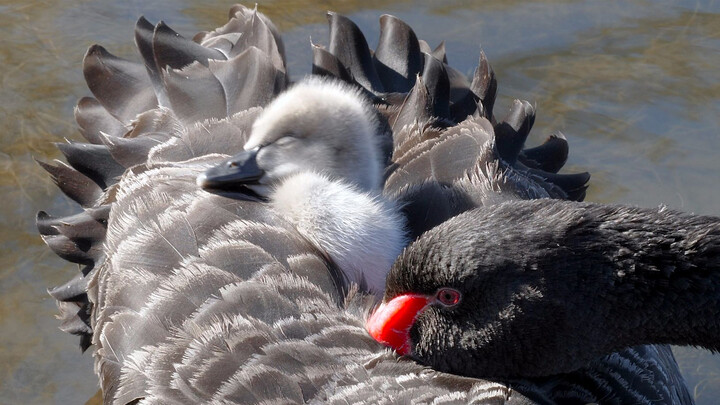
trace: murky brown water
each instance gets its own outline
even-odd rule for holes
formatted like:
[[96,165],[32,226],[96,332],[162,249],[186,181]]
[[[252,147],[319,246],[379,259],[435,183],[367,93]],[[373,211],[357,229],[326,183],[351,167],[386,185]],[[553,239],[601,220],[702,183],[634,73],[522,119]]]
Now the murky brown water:
[[[500,83],[499,112],[514,98],[526,98],[539,106],[532,144],[558,129],[567,135],[572,149],[568,171],[587,170],[594,174],[587,200],[654,206],[662,203],[691,212],[720,215],[720,6],[720,2],[635,1],[615,2],[554,0],[536,1],[449,1],[440,6],[431,1],[317,1],[262,1],[259,8],[271,17],[284,33],[293,75],[297,78],[310,70],[309,38],[322,43],[327,36],[324,10],[329,9],[350,15],[367,34],[370,44],[377,42],[377,17],[386,11],[402,18],[432,45],[445,38],[451,64],[471,74],[481,42],[495,69]],[[89,94],[84,85],[80,65],[85,49],[96,41],[120,56],[132,57],[133,25],[140,14],[155,22],[161,18],[179,32],[189,35],[224,23],[229,3],[222,1],[116,1],[48,0],[44,1],[0,0],[0,124],[0,327],[0,404],[49,404],[84,403],[98,391],[90,354],[80,355],[76,339],[59,332],[55,306],[44,290],[74,275],[74,270],[44,247],[34,228],[34,213],[41,209],[57,214],[71,212],[73,205],[60,195],[32,158],[53,159],[60,155],[50,143],[79,138],[71,113],[77,98]],[[720,395],[720,358],[699,350],[678,349],[678,359],[700,404],[713,404]]]

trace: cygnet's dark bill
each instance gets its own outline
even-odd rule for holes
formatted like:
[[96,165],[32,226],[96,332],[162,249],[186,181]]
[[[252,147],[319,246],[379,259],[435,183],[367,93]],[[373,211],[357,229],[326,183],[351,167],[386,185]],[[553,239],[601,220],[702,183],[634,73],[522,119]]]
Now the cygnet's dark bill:
[[256,194],[247,186],[256,186],[260,185],[259,181],[264,174],[263,170],[259,168],[256,159],[256,155],[260,148],[258,147],[253,149],[244,151],[235,155],[219,164],[207,170],[197,178],[197,184],[204,189],[211,191],[220,191],[248,193]]

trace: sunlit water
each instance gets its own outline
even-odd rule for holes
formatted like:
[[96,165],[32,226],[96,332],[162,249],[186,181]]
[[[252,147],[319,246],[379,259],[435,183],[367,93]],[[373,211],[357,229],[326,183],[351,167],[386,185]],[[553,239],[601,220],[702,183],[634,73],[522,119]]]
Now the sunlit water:
[[[500,97],[496,111],[500,116],[514,98],[523,98],[537,104],[538,114],[530,144],[535,144],[554,131],[561,131],[570,139],[571,155],[566,172],[589,170],[593,175],[587,200],[653,206],[663,204],[690,212],[719,215],[720,193],[720,2],[638,1],[614,2],[586,1],[456,1],[447,3],[367,0],[361,1],[322,1],[320,5],[301,1],[262,2],[259,7],[283,30],[292,76],[298,78],[310,71],[310,41],[327,42],[326,8],[348,15],[367,33],[369,43],[375,44],[378,37],[377,18],[383,13],[393,13],[406,21],[432,46],[445,38],[451,64],[471,74],[482,44],[498,76]],[[98,392],[90,355],[77,351],[77,339],[59,332],[55,306],[45,290],[70,278],[75,270],[44,247],[34,228],[34,214],[41,209],[57,214],[72,212],[74,206],[61,196],[31,157],[48,160],[60,155],[51,144],[66,139],[80,140],[71,113],[77,99],[89,93],[82,80],[81,61],[86,47],[98,42],[117,55],[135,58],[132,43],[134,21],[142,14],[152,21],[165,20],[171,27],[188,36],[224,23],[230,3],[222,1],[46,1],[2,0],[0,7],[0,123],[0,199],[0,404],[84,403]],[[678,349],[678,359],[699,404],[713,404],[720,395],[720,359],[700,350]]]

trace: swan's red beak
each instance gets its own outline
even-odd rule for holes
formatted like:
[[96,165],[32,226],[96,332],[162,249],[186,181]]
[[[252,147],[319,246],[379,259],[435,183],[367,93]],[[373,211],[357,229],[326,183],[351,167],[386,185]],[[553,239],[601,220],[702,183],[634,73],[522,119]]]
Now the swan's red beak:
[[410,329],[419,315],[432,301],[431,297],[414,294],[405,294],[396,297],[389,301],[380,305],[371,316],[366,324],[366,328],[372,337],[379,342],[384,344],[392,348],[401,355],[410,355],[411,345],[409,334]]

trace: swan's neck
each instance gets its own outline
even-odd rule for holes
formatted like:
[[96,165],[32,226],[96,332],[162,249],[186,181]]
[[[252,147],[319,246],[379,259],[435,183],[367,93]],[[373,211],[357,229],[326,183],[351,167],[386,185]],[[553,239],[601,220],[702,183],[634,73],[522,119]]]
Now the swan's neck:
[[616,346],[626,346],[639,343],[661,343],[699,346],[713,350],[720,350],[720,218],[693,216],[647,209],[643,214],[649,216],[641,222],[633,222],[633,216],[628,216],[627,222],[615,221],[603,232],[616,249],[606,253],[606,259],[613,264],[605,288],[597,291],[598,299],[611,304],[607,314],[608,322],[618,322],[625,327],[617,338]]
[[[517,336],[532,335],[538,329],[543,331],[535,341],[526,341],[522,347],[536,347],[544,352],[537,361],[535,375],[545,375],[574,370],[601,356],[632,346],[644,344],[670,344],[699,346],[713,350],[720,350],[720,218],[688,215],[668,210],[550,201],[526,204],[532,212],[518,213],[518,206],[509,206],[508,216],[498,216],[500,223],[509,216],[525,216],[521,225],[506,233],[520,243],[503,243],[502,256],[511,259],[522,270],[511,274],[507,285],[515,283],[518,294],[525,294],[527,305],[517,311],[519,319],[526,314],[534,314],[534,320],[518,323],[511,333]],[[526,360],[517,362],[519,372],[528,375],[532,369]],[[492,218],[487,226],[499,226]],[[542,276],[531,283],[527,279]]]
[[384,290],[386,276],[395,260],[406,244],[405,221],[396,204],[386,199],[378,192],[363,192],[348,184],[313,172],[303,172],[285,178],[270,195],[270,199],[275,209],[292,222],[298,230],[320,249],[327,253],[348,279],[380,297]]

